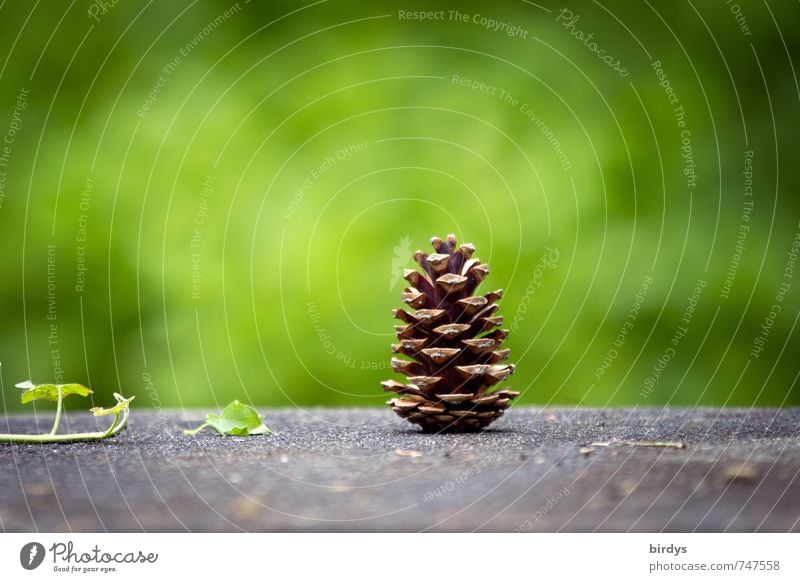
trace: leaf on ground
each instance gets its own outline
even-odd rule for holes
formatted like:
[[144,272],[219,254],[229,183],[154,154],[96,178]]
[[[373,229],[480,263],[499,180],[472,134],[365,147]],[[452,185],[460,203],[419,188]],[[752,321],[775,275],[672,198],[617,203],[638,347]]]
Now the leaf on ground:
[[61,391],[62,398],[72,395],[77,395],[85,397],[93,393],[91,389],[83,385],[74,383],[57,385],[58,384],[42,384],[36,385],[29,380],[16,384],[16,387],[22,389],[21,402],[25,404],[38,400],[46,400],[57,401],[59,388]]
[[206,416],[206,422],[195,430],[184,430],[184,434],[195,434],[207,426],[212,428],[221,435],[242,436],[269,434],[274,434],[263,422],[262,417],[254,407],[235,400],[226,407],[219,415],[211,413]]

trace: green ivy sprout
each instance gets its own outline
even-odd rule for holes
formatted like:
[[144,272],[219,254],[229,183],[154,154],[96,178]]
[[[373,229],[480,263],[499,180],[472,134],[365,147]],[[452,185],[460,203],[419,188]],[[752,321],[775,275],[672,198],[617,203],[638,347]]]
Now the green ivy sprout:
[[206,422],[193,430],[183,430],[184,434],[193,436],[209,426],[221,435],[242,436],[274,434],[263,422],[262,417],[254,407],[234,400],[218,415],[209,413],[206,417]]
[[115,393],[116,405],[108,409],[97,407],[89,409],[95,417],[114,415],[112,423],[105,431],[59,434],[58,430],[62,412],[64,398],[71,395],[88,396],[92,394],[92,390],[85,386],[73,383],[67,384],[33,384],[30,380],[16,384],[16,387],[22,389],[21,402],[25,404],[38,400],[56,401],[56,414],[52,428],[48,433],[40,434],[0,434],[0,443],[29,443],[36,444],[69,442],[91,440],[99,440],[114,436],[124,429],[128,420],[130,402],[136,397],[126,398],[119,394]]

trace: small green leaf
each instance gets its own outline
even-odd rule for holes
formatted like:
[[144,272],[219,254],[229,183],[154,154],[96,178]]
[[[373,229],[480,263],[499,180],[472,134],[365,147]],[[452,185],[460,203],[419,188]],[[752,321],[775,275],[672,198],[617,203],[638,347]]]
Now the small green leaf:
[[90,409],[94,416],[97,417],[109,415],[113,414],[118,415],[124,410],[129,407],[131,401],[135,399],[135,397],[126,398],[115,392],[114,396],[117,401],[116,405],[110,408],[96,407]]
[[235,400],[224,409],[221,414],[207,414],[205,423],[196,429],[192,430],[185,430],[183,434],[192,435],[207,427],[211,427],[221,435],[242,436],[269,434],[274,434],[264,423],[258,411],[253,407]]
[[59,388],[61,391],[62,398],[72,395],[77,395],[85,397],[92,394],[92,390],[82,385],[73,383],[57,385],[55,384],[45,384],[35,385],[30,380],[16,384],[16,387],[22,389],[21,402],[25,404],[38,400],[46,400],[57,401]]

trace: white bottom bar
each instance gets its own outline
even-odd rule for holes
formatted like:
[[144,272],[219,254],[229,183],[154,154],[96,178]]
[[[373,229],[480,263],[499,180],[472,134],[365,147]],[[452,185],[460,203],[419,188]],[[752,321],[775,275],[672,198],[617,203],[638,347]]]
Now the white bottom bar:
[[797,562],[798,535],[791,534],[332,534],[0,534],[0,572],[3,580],[74,580],[87,578],[118,581],[154,579],[172,581],[192,579],[228,582],[261,578],[276,582],[312,579],[382,582],[433,579],[515,580],[570,579],[613,580],[617,581],[716,579],[773,581],[800,580]]

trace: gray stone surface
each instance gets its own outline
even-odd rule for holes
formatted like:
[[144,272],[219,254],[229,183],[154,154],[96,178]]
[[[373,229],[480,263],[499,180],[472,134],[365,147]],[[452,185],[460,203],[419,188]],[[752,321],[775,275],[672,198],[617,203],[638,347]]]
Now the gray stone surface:
[[[734,531],[800,531],[800,409],[544,409],[516,407],[482,434],[426,435],[385,409],[312,409],[267,411],[266,423],[281,434],[271,437],[220,437],[210,431],[194,438],[181,435],[181,429],[202,422],[203,411],[150,413],[134,408],[129,429],[111,441],[62,445],[0,445],[0,531]],[[36,423],[31,417],[10,417],[0,430],[33,431]],[[84,414],[70,414],[71,430],[89,428],[95,422]],[[641,446],[633,441],[677,441],[687,448]]]

